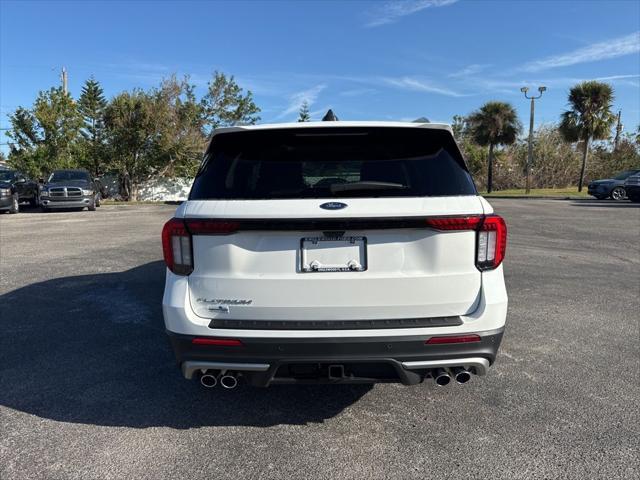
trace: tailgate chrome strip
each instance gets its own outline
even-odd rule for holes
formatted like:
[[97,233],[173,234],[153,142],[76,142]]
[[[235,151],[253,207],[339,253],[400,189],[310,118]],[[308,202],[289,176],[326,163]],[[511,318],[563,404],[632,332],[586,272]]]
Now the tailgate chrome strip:
[[195,371],[200,370],[225,370],[244,371],[263,372],[268,370],[270,366],[269,364],[246,363],[211,362],[185,361],[182,365],[182,370],[183,376],[187,379],[191,379]]
[[474,368],[477,375],[485,375],[489,367],[489,362],[486,358],[478,357],[470,357],[468,358],[463,358],[443,360],[417,361],[403,362],[402,366],[407,369],[443,368],[452,367],[461,367]]

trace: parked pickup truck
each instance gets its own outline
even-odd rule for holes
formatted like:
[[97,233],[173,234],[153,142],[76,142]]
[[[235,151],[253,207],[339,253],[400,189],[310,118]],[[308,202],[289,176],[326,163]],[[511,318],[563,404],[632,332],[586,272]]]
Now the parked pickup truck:
[[27,200],[31,206],[37,206],[38,200],[38,184],[23,173],[13,170],[0,170],[0,211],[7,211],[10,213],[19,213],[19,204]]
[[86,206],[89,211],[95,211],[100,205],[100,192],[88,171],[83,169],[54,170],[40,192],[41,209],[46,212],[52,209],[82,209]]
[[205,387],[233,388],[241,381],[256,386],[310,382],[329,383],[400,382],[410,386],[432,378],[437,385],[466,382],[474,375],[485,375],[495,360],[505,327],[507,300],[503,271],[507,234],[505,222],[478,193],[449,126],[437,124],[326,121],[322,122],[216,128],[189,196],[163,228],[162,243],[167,270],[163,306],[165,325],[184,378],[198,378]]

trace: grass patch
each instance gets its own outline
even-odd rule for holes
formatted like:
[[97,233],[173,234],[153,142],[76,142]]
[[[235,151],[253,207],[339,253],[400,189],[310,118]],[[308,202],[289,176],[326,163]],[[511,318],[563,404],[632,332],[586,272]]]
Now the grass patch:
[[549,197],[576,197],[589,198],[586,187],[584,187],[582,192],[578,192],[577,187],[570,187],[568,188],[555,188],[531,189],[530,194],[526,194],[524,189],[513,189],[494,191],[490,194],[483,192],[479,192],[484,196],[488,197],[511,196],[518,197],[516,196],[538,197],[542,198]]

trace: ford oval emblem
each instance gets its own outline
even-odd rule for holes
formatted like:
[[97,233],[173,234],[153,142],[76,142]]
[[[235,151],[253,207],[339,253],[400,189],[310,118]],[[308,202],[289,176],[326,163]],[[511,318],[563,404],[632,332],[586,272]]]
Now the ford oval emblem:
[[349,205],[346,204],[341,202],[328,202],[320,205],[320,208],[328,210],[337,210],[345,208]]

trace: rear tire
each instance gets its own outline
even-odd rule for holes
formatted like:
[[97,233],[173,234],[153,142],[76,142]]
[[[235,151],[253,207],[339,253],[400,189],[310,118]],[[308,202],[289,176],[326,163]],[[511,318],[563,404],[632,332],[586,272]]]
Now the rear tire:
[[39,203],[37,195],[30,199],[29,202],[30,206],[34,208],[36,208],[39,204]]
[[87,207],[88,211],[96,211],[96,203],[94,198],[94,202]]
[[613,200],[617,201],[621,201],[625,199],[626,199],[626,192],[624,188],[622,187],[616,187],[611,191],[610,195]]
[[19,213],[19,197],[17,193],[13,195],[12,201],[12,205],[8,212],[11,214],[15,214]]
[[95,198],[95,202],[94,202],[96,207],[100,207],[101,205],[101,195],[98,193]]

